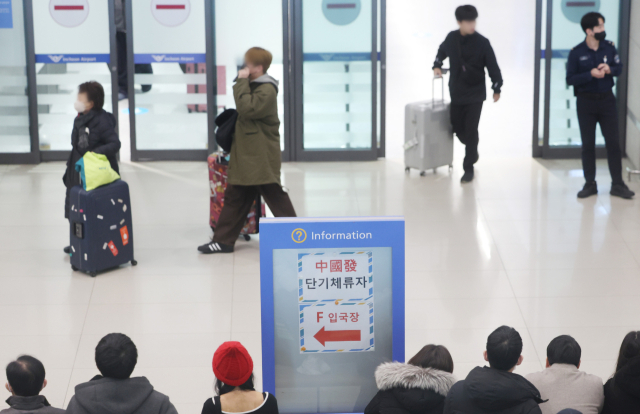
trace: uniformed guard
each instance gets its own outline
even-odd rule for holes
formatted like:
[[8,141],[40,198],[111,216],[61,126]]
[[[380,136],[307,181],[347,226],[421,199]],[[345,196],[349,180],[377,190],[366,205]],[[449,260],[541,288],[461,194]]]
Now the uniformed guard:
[[596,12],[591,12],[584,15],[581,20],[581,25],[586,35],[586,40],[573,48],[568,57],[566,80],[568,84],[574,86],[574,93],[577,98],[577,113],[582,143],[582,160],[584,175],[586,182],[583,188],[578,194],[578,198],[584,198],[597,194],[596,173],[596,157],[595,146],[596,124],[599,123],[605,139],[609,168],[612,180],[610,194],[630,200],[636,194],[625,185],[622,176],[622,168],[616,99],[612,91],[614,84],[613,76],[619,76],[622,70],[622,63],[613,42],[605,40],[604,16]]

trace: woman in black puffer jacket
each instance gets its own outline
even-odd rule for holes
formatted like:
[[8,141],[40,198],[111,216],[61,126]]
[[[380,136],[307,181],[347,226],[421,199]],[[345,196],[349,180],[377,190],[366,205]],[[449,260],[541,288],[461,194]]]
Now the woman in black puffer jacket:
[[[80,176],[75,170],[75,163],[89,151],[107,156],[111,166],[115,171],[119,172],[116,156],[120,148],[121,144],[117,134],[115,117],[103,109],[105,96],[103,87],[100,83],[92,81],[80,84],[77,98],[74,107],[78,114],[74,121],[71,137],[72,149],[67,162],[67,167],[63,179],[66,188],[65,209],[65,218],[68,218],[71,205],[70,200],[70,190],[73,186],[81,185]],[[69,246],[64,248],[65,253],[69,253]]]
[[376,381],[379,391],[365,409],[365,414],[439,414],[443,412],[446,395],[455,382],[453,371],[453,361],[449,352],[443,345],[427,345],[405,364],[396,362],[382,364],[377,368],[375,373]]

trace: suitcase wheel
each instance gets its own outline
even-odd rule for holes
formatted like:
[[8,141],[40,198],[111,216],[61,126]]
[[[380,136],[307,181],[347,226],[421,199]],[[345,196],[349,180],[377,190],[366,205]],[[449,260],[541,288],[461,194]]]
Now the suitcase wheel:
[[410,173],[410,167],[405,167],[405,173],[408,173],[406,174]]
[[426,175],[426,171],[421,171],[420,174],[420,176],[425,176]]
[[453,169],[453,165],[451,164],[448,166],[449,170],[452,170]]
[[244,235],[243,236],[245,241],[250,241],[251,239],[250,235],[246,234]]
[[136,266],[138,264],[136,260],[131,260],[131,264],[132,266]]
[[92,277],[96,277],[97,276],[97,272],[91,272],[88,274]]
[[437,174],[437,168],[434,168],[433,171],[434,174]]
[[78,268],[73,265],[71,265],[72,270],[74,271],[78,271]]

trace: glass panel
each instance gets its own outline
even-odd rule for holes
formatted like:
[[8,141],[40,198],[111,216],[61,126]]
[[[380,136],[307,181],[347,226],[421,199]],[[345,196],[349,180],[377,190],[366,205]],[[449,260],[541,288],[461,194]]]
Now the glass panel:
[[40,150],[71,150],[70,139],[73,121],[76,114],[73,105],[76,99],[78,84],[89,81],[101,82],[105,92],[104,110],[112,112],[111,88],[111,75],[109,70],[110,52],[108,1],[99,2],[84,0],[74,0],[67,3],[38,1],[33,3],[34,33],[36,60],[36,78],[38,102]]
[[[272,63],[267,73],[279,81],[277,101],[280,121],[280,130],[281,150],[285,149],[284,132],[284,97],[287,93],[283,75],[283,43],[282,0],[263,0],[252,2],[249,11],[246,3],[235,0],[215,0],[215,26],[217,77],[218,84],[217,97],[218,113],[227,108],[235,108],[233,93],[233,87],[238,69],[243,63],[245,53],[250,47],[258,46],[269,50],[273,57]],[[237,30],[238,25],[242,25],[242,30]]]
[[[580,24],[581,16],[590,11],[597,11],[605,15],[606,23],[607,39],[618,43],[620,4],[619,0],[575,1],[564,1],[554,0],[553,5],[552,28],[552,51],[550,97],[549,146],[581,146],[581,140],[576,111],[576,100],[573,93],[573,88],[566,84],[566,64],[569,50],[584,40],[585,36]],[[596,145],[604,145],[604,140],[598,124],[596,135]]]
[[372,129],[372,67],[371,63],[372,29],[372,0],[304,0],[302,10],[303,44],[303,149],[370,149]]
[[15,0],[7,2],[0,1],[0,126],[0,153],[31,153],[29,125],[25,45],[25,36],[22,0]]
[[136,91],[135,101],[136,105],[136,146],[137,150],[207,149],[208,143],[207,102],[206,88],[205,7],[204,0],[152,0],[150,6],[149,1],[132,1],[132,8],[135,73],[134,80]]
[[546,0],[542,0],[541,15],[541,39],[540,43],[541,53],[539,83],[539,94],[538,117],[538,146],[544,146],[544,119],[545,97],[545,93],[546,65],[545,61],[546,43],[547,17],[547,4]]

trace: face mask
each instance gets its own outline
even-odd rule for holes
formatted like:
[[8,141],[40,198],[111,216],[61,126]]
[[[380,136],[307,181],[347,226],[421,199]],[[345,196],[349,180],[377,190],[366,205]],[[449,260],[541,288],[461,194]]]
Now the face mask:
[[604,40],[606,36],[606,32],[605,31],[601,31],[603,32],[594,33],[594,38],[599,41],[603,41]]
[[84,103],[80,101],[76,101],[74,104],[74,109],[79,113],[83,113],[86,109],[85,105]]

